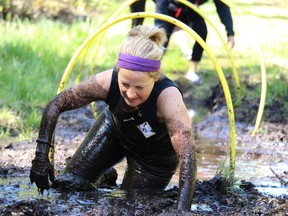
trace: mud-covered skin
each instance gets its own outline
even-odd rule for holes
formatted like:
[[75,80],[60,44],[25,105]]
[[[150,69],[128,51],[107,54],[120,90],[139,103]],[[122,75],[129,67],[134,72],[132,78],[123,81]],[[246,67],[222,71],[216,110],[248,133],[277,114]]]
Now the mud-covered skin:
[[[197,170],[197,163],[196,159],[195,142],[191,143],[191,140],[194,140],[193,134],[191,130],[185,126],[182,122],[178,121],[172,121],[174,122],[172,127],[168,129],[173,143],[177,153],[179,154],[180,162],[180,166],[179,187],[178,196],[177,209],[183,211],[189,211],[192,203],[193,196],[195,189]],[[182,138],[181,145],[179,142],[179,137]],[[173,140],[173,139],[176,139],[174,143]]]
[[48,157],[49,151],[49,150],[51,146],[49,143],[43,142],[41,140],[37,140],[37,145],[35,157],[32,161],[32,165],[29,177],[32,184],[35,182],[38,189],[41,194],[43,194],[43,192],[46,188],[48,190],[50,187],[48,179],[48,177],[51,182],[54,182],[54,168],[51,164]]
[[93,77],[82,83],[64,91],[53,98],[47,105],[44,111],[41,121],[38,139],[51,143],[52,137],[59,117],[61,113],[81,107],[86,105],[98,99],[103,99],[107,96],[107,91],[101,85],[100,81],[94,75]]
[[[88,104],[95,100],[103,98],[107,95],[107,91],[103,88],[103,83],[96,78],[96,76],[94,76],[82,83],[64,91],[53,98],[47,105],[44,111],[41,121],[38,139],[46,143],[51,143],[53,134],[60,114],[66,111],[75,109]],[[44,175],[43,172],[33,172],[33,168],[38,166],[38,160],[34,160],[34,163],[31,169],[32,173],[32,178],[31,182],[35,182],[39,190],[42,191],[49,188],[48,176],[46,171]],[[50,170],[50,163],[42,163],[41,169],[45,170]],[[39,145],[37,145],[36,154],[35,159],[37,156],[37,150],[39,153]],[[43,158],[47,156],[42,154]],[[48,151],[46,152],[48,156]]]

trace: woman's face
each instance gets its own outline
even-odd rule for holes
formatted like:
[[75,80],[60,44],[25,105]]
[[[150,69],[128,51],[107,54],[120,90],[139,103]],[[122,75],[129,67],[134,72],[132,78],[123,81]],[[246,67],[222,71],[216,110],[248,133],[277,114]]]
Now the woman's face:
[[123,97],[127,105],[131,107],[136,107],[138,106],[147,100],[153,88],[155,82],[154,78],[150,76],[148,72],[140,72],[128,70],[129,69],[120,68],[118,72],[118,82],[121,94]]

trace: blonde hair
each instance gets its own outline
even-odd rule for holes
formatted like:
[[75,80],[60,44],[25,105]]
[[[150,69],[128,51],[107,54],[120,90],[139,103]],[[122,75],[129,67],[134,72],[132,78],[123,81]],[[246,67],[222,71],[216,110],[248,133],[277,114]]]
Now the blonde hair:
[[155,60],[161,60],[164,52],[164,48],[163,46],[167,39],[167,37],[164,29],[163,28],[138,25],[134,27],[129,31],[127,39],[124,41],[120,49],[120,53],[127,54],[144,58]]

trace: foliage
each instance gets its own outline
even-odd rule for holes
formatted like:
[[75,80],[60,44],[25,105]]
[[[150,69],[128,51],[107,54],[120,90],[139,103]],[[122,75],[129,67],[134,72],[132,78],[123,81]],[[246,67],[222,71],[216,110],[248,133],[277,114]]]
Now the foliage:
[[[18,119],[16,125],[0,120],[1,134],[14,135],[8,128],[15,128],[19,132],[39,130],[41,111],[49,100],[56,94],[59,83],[66,67],[73,54],[79,46],[92,32],[96,30],[98,25],[122,3],[118,1],[76,0],[58,1],[30,0],[16,2],[26,2],[21,8],[28,16],[23,16],[13,12],[16,0],[0,0],[2,17],[7,19],[0,20],[0,105],[1,112],[0,116],[13,113],[11,119]],[[287,30],[283,29],[283,20],[276,17],[249,16],[240,22],[235,16],[235,26],[237,30],[236,47],[233,52],[241,82],[247,82],[249,86],[242,86],[242,97],[259,99],[261,87],[260,68],[255,44],[260,41],[266,63],[268,90],[266,104],[273,104],[277,100],[282,102],[284,111],[288,114],[287,83],[288,77],[286,61],[287,40],[288,36]],[[94,43],[80,59],[84,58],[81,81],[91,74],[91,64],[96,65],[93,69],[94,73],[107,69],[115,64],[119,46],[129,29],[131,23],[127,21],[109,29],[105,35],[99,51],[95,57]],[[189,63],[182,58],[180,49],[174,44],[173,37],[163,60],[163,72],[171,78],[176,79],[183,76],[187,69]],[[231,66],[227,57],[212,30],[210,28],[207,42],[220,64],[228,80],[233,97],[235,97]],[[203,83],[193,94],[198,94],[211,91],[212,85],[217,85],[219,81],[213,65],[205,53],[199,66]],[[39,19],[40,13],[34,13],[38,19],[32,20],[33,11],[38,10],[43,12],[49,18],[60,16],[60,8],[69,8],[73,7],[72,13],[74,22],[65,23],[57,20],[43,18]],[[247,37],[247,33],[256,25],[259,29],[260,34],[266,37]],[[79,66],[78,61],[71,74],[67,87],[73,85]],[[263,21],[273,29],[273,35],[269,34],[269,29],[256,24]],[[91,19],[74,19],[82,15],[80,7],[84,8],[84,16],[91,16]],[[203,6],[203,10],[211,11],[211,7]],[[257,11],[262,5],[254,6],[253,10]],[[239,4],[240,9],[245,6]],[[6,18],[10,12],[10,19]],[[76,8],[77,14],[73,13]],[[246,5],[244,10],[248,10]],[[18,19],[22,17],[28,18]]]
[[0,137],[7,136],[11,135],[14,131],[14,135],[17,135],[18,133],[15,134],[15,132],[17,128],[21,124],[20,119],[20,117],[15,114],[15,112],[4,107],[0,109],[0,123],[1,121],[0,130]]
[[0,0],[0,14],[4,19],[8,20],[12,20],[18,18],[28,18],[34,20],[44,17],[49,18],[60,19],[67,22],[71,22],[75,17],[82,18],[87,16],[87,14],[94,17],[99,16],[109,13],[110,9],[115,10],[117,7],[117,1],[108,1],[86,0],[67,0],[63,1],[53,0],[45,1],[47,0]]
[[221,164],[217,171],[215,176],[212,180],[215,182],[214,184],[217,189],[223,193],[223,194],[228,193],[240,196],[242,193],[243,195],[243,190],[240,188],[246,183],[240,182],[242,183],[239,183],[239,179],[234,176],[234,170],[231,170],[231,169],[228,164],[226,159],[224,159]]

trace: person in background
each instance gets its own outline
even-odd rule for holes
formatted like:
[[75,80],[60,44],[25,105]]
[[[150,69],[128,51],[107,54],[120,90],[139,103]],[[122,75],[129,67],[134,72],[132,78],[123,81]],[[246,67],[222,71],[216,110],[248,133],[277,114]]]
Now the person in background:
[[[205,21],[199,14],[182,4],[181,4],[176,0],[156,0],[156,12],[174,17],[174,18],[178,19],[189,26],[205,41],[207,37],[207,27]],[[235,44],[234,36],[233,23],[230,8],[220,0],[214,0],[217,12],[221,21],[224,25],[227,33],[228,43],[228,48],[233,48]],[[195,41],[192,51],[192,54],[190,59],[189,68],[185,76],[189,80],[194,84],[198,85],[201,81],[199,76],[197,74],[197,67],[202,57],[203,53],[203,49],[199,43]],[[175,26],[172,24],[159,19],[155,19],[155,25],[163,27],[166,31],[168,39],[164,46],[167,47],[169,42],[170,37],[174,30]],[[192,3],[199,7],[201,5],[208,1],[206,0],[188,0]]]
[[[193,196],[195,188],[197,167],[194,137],[192,129],[192,123],[182,97],[182,93],[174,82],[161,73],[161,61],[164,51],[163,45],[167,38],[164,28],[139,25],[130,30],[127,38],[121,46],[117,64],[114,68],[98,73],[87,80],[60,93],[51,100],[47,105],[42,116],[35,155],[30,172],[30,182],[35,183],[41,193],[50,187],[48,178],[53,182],[52,186],[74,190],[94,190],[96,181],[109,169],[126,158],[127,166],[121,186],[122,189],[165,189],[179,165],[180,166],[179,189],[177,207],[178,211],[190,211]],[[61,174],[54,178],[54,173],[48,157],[48,153],[51,146],[51,140],[59,117],[63,112],[81,107],[99,100],[104,101],[108,105],[101,114]]]

